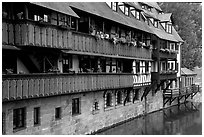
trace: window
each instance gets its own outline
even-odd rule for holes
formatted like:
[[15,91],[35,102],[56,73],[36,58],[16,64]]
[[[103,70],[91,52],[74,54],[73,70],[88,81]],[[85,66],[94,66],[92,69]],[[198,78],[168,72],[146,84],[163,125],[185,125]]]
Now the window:
[[25,108],[17,108],[19,109],[14,109],[13,112],[13,128],[14,130],[25,127],[26,123],[26,113]]
[[113,93],[109,92],[107,94],[106,92],[105,103],[105,107],[109,107],[113,106],[113,103],[112,94]]
[[154,20],[154,25],[157,29],[158,27],[158,21],[156,20]]
[[133,90],[134,96],[133,100],[134,98],[134,102],[135,100],[139,100],[139,89],[135,89]]
[[172,33],[172,24],[171,23],[167,23],[166,32],[171,33]]
[[115,11],[117,11],[117,2],[112,2],[112,9]]
[[40,107],[36,107],[35,109],[34,107],[34,125],[39,125],[40,123]]
[[72,56],[64,56],[62,61],[63,67],[63,72],[66,73],[67,72],[68,73],[72,67]]
[[140,62],[136,62],[136,73],[140,73]]
[[58,120],[56,119],[61,119],[61,107],[57,107],[56,109],[55,107],[55,119]]
[[150,11],[151,11],[151,7],[146,8]]
[[153,18],[149,18],[149,19],[154,26],[154,19]]
[[80,98],[75,98],[73,99],[72,100],[72,115],[80,114]]
[[125,8],[123,4],[122,6],[119,6],[120,10],[124,13],[125,12]]
[[131,102],[131,91],[129,91],[131,90],[127,91],[127,95],[126,100],[127,102]]
[[135,11],[133,7],[133,10],[131,6],[130,10],[134,17],[136,17],[136,9]]
[[125,15],[129,16],[129,7],[126,7],[125,5],[125,13],[124,11]]
[[149,71],[149,62],[147,60],[145,63],[145,72],[148,73]]
[[140,12],[138,11],[136,11],[136,19],[140,20]]
[[122,104],[122,91],[118,91],[116,97],[116,101],[118,105],[121,104]]
[[93,108],[94,112],[95,110],[99,110],[99,102],[96,100],[95,99],[93,106]]
[[170,50],[175,50],[175,43],[170,43]]

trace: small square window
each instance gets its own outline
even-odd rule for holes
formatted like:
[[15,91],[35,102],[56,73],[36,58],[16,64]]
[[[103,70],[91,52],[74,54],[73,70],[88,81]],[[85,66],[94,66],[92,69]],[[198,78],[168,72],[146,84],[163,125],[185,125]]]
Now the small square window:
[[61,119],[61,107],[57,107],[59,108],[55,108],[55,119]]
[[26,123],[26,113],[25,108],[17,108],[19,109],[14,109],[13,112],[13,128],[14,130],[25,127]]
[[36,107],[35,109],[34,107],[34,125],[39,125],[40,123],[40,107]]
[[72,115],[80,114],[80,98],[75,98],[73,99],[72,100]]

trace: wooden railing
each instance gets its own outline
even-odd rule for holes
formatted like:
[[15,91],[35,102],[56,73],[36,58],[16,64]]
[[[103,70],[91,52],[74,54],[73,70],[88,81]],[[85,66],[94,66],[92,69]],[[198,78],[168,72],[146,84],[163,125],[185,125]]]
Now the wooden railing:
[[38,74],[18,75],[3,75],[2,78],[2,100],[5,101],[23,99],[29,98],[42,97],[56,95],[67,94],[81,92],[95,91],[98,90],[113,89],[118,88],[133,87],[133,74],[110,74],[100,73],[92,74],[86,73],[88,74]]
[[177,58],[177,54],[175,53],[164,52],[157,50],[154,49],[152,53],[152,57],[157,59],[161,58],[168,59],[166,58],[171,59],[176,59]]
[[37,22],[29,20],[6,20],[4,19],[2,23],[2,43],[7,45],[24,46],[33,46],[44,47],[64,49],[68,49],[73,51],[82,52],[94,53],[106,55],[110,55],[130,57],[145,59],[151,59],[151,50],[146,48],[131,46],[127,44],[123,44],[119,43],[115,45],[109,40],[98,40],[93,36],[88,34],[77,32],[72,31],[58,26],[43,22]]
[[28,20],[18,20],[14,21],[10,20],[4,20],[2,23],[2,43],[5,44],[20,46],[31,46],[48,47],[52,48],[69,49],[71,48],[71,32],[64,29],[60,29],[56,26],[43,22],[36,22]]
[[168,79],[166,80],[175,79],[177,78],[177,72],[173,72],[169,73],[168,72],[164,73],[156,72],[152,72],[151,75],[152,80],[151,78],[152,82],[154,80],[163,80]]

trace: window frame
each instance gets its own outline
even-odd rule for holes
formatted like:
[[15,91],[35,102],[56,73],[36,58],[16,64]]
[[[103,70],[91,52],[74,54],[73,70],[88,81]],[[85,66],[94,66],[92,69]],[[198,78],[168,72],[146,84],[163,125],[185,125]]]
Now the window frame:
[[77,98],[73,98],[72,101],[72,116],[81,114],[81,98],[79,97]]
[[55,107],[55,120],[58,120],[62,118],[62,114],[61,116],[62,112],[62,111],[61,107],[57,107],[56,109]]
[[[40,125],[41,120],[40,119],[40,107],[35,107],[34,110],[33,118],[34,126],[36,126]],[[37,122],[36,123],[36,121],[37,121]]]
[[[123,96],[122,91],[118,90],[116,96],[116,101],[117,105],[120,105],[124,103],[122,103],[123,101]],[[120,96],[117,95],[121,94],[120,95]]]
[[13,109],[13,131],[15,132],[22,129],[26,128],[26,108],[24,107],[21,108]]

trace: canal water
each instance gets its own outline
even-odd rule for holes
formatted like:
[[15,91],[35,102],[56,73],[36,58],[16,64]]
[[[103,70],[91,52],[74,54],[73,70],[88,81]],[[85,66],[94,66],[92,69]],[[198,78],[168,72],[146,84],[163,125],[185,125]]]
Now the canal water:
[[142,116],[138,118],[135,118],[131,120],[111,128],[102,130],[95,134],[102,135],[202,135],[202,104],[200,103],[187,102],[187,103],[175,106],[159,111],[148,114],[146,116]]

